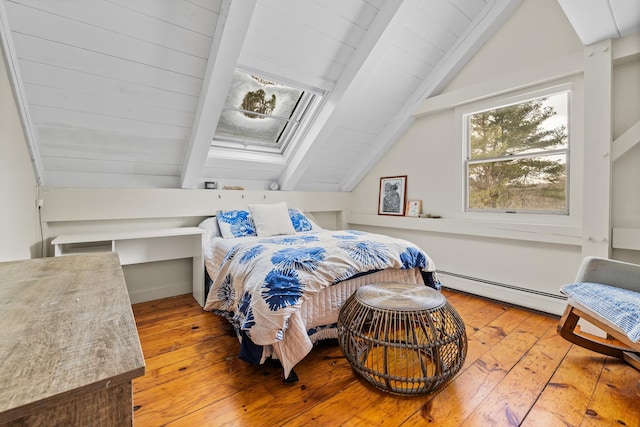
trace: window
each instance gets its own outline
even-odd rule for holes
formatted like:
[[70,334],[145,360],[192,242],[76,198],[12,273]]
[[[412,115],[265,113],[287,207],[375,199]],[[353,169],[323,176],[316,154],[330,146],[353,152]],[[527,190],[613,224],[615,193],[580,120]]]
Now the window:
[[568,214],[568,115],[569,91],[563,91],[537,97],[530,96],[513,103],[470,112],[462,115],[465,131],[466,154],[465,159],[466,203],[465,210],[473,212],[546,213]]
[[320,97],[318,93],[284,84],[250,73],[237,70],[234,74],[215,133],[212,146],[235,148],[281,154],[294,139],[317,107]]

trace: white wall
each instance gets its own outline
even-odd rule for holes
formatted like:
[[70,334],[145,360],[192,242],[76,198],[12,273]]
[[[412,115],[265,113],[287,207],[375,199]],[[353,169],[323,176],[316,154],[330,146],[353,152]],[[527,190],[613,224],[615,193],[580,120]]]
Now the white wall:
[[[71,188],[44,187],[41,193],[43,203],[42,218],[46,226],[44,231],[49,256],[53,255],[51,240],[57,236],[146,230],[196,226],[205,218],[210,216],[220,209],[246,209],[248,204],[286,202],[288,206],[312,212],[322,227],[331,229],[344,228],[343,213],[349,206],[350,193],[316,192],[259,191],[160,189]],[[192,263],[191,258],[140,264],[125,265],[123,269],[130,296],[133,303],[192,292]]]
[[[584,48],[555,0],[525,0],[508,21],[469,62],[441,95],[424,102],[413,125],[352,192],[351,227],[392,235],[414,241],[430,254],[439,270],[481,279],[477,282],[445,275],[440,276],[444,285],[558,314],[564,305],[558,298],[560,286],[573,280],[582,257],[582,219],[584,192],[589,190],[582,188],[584,135],[584,80],[582,76]],[[502,215],[491,219],[463,214],[460,171],[461,138],[455,114],[456,106],[498,93],[535,88],[532,82],[547,84],[570,83],[572,87],[571,136],[571,216],[560,218]],[[637,226],[640,219],[640,176],[638,170],[640,149],[637,145],[623,158],[614,174],[614,194],[613,217],[615,222]],[[620,134],[640,119],[638,88],[640,73],[637,54],[628,63],[617,65],[614,71],[614,132]],[[441,215],[443,219],[383,218],[376,216],[380,176],[408,175],[407,198],[423,200],[423,212]],[[615,252],[619,259],[625,256],[639,260],[637,251]],[[486,284],[481,281],[494,282],[532,291],[522,292],[498,285]]]
[[38,227],[37,194],[37,184],[24,136],[4,61],[0,59],[0,217],[0,261],[27,259],[40,256],[40,241]]

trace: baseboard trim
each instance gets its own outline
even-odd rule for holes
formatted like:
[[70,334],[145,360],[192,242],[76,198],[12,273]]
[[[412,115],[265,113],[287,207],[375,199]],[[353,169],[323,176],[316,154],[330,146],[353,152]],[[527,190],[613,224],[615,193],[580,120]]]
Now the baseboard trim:
[[475,278],[454,273],[439,270],[438,275],[441,282],[444,287],[468,293],[543,312],[559,316],[562,314],[566,305],[566,298],[561,296],[487,280]]
[[129,291],[129,297],[132,304],[144,302],[192,293],[193,284],[189,281],[168,286],[134,291]]

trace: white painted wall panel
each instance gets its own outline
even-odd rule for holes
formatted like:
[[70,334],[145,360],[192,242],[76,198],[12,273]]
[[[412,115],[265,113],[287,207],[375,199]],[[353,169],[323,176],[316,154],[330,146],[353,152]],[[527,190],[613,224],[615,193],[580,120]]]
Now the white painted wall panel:
[[54,108],[32,105],[31,110],[32,118],[34,125],[58,126],[59,124],[81,128],[85,128],[108,132],[112,132],[145,137],[167,138],[174,139],[186,139],[190,131],[190,127],[181,127],[149,122],[144,122],[133,119],[113,117],[76,111],[62,110]]
[[[12,0],[10,1],[28,7],[57,15],[98,28],[168,48],[201,58],[208,58],[211,42],[211,36],[199,33],[169,22],[165,19],[160,19],[104,1],[89,0],[70,2],[66,1],[56,2],[36,0]],[[203,10],[203,17],[210,19],[209,25],[214,28],[218,17],[218,14],[208,14]]]
[[124,8],[136,11],[144,15],[148,15],[157,19],[175,24],[179,26],[207,36],[212,36],[214,32],[217,20],[216,16],[219,15],[222,0],[200,0],[196,1],[182,0],[104,0],[110,3],[117,4]]
[[107,173],[129,175],[150,175],[173,176],[179,176],[181,165],[162,164],[156,162],[134,161],[121,161],[63,158],[58,157],[52,158],[43,156],[43,161],[46,170],[53,171],[73,171],[77,173],[91,174],[94,173]]
[[[261,5],[271,8],[284,19],[288,21],[292,20],[304,23],[326,37],[335,39],[353,48],[357,48],[369,25],[355,25],[352,21],[335,13],[331,10],[312,0],[280,0],[276,2],[262,2]],[[263,23],[269,25],[277,25],[277,22]],[[357,16],[351,19],[357,19]]]
[[41,249],[38,225],[37,192],[37,182],[17,110],[4,61],[0,59],[0,203],[2,207],[0,213],[0,261],[10,261],[40,257]]
[[8,12],[13,21],[12,32],[26,34],[39,38],[71,46],[138,63],[145,64],[162,69],[202,79],[206,65],[206,59],[187,54],[152,43],[130,37],[60,16],[21,6],[14,3],[7,3]]
[[14,33],[13,38],[18,58],[23,62],[30,61],[44,63],[66,69],[70,69],[124,81],[195,96],[199,95],[202,83],[202,79],[165,70],[140,63],[69,46],[21,34]]
[[463,13],[471,20],[479,14],[489,1],[489,0],[478,1],[476,0],[451,0],[451,3]]
[[162,176],[135,174],[121,174],[101,173],[93,172],[89,173],[68,171],[47,171],[48,183],[54,186],[65,187],[78,187],[78,182],[82,183],[81,188],[177,188],[179,185],[179,177],[171,176]]
[[39,127],[38,133],[41,140],[40,151],[42,156],[51,157],[80,158],[99,160],[100,159],[114,161],[125,159],[129,161],[141,161],[165,163],[176,163],[176,159],[179,159],[184,152],[185,142],[180,140],[144,138],[97,132],[88,130],[76,131],[68,128],[52,127]]
[[437,20],[434,20],[433,24],[441,28],[443,22],[446,22],[446,31],[454,33],[456,37],[461,36],[467,28],[471,21],[468,16],[467,16],[449,0],[431,0],[428,2],[417,2],[417,7],[422,10],[426,16],[432,16],[435,10],[437,13]]
[[47,87],[69,90],[85,94],[97,95],[101,97],[120,100],[128,102],[173,110],[179,112],[195,112],[198,100],[196,96],[178,93],[164,88],[149,86],[145,84],[138,84],[88,73],[31,61],[22,61],[20,65],[24,82]]
[[[254,50],[251,44],[261,38],[269,39],[274,45],[270,46],[269,50],[281,49],[287,51],[289,47],[300,51],[307,48],[302,57],[317,56],[327,61],[334,61],[343,65],[347,64],[355,48],[347,45],[340,39],[333,37],[328,37],[325,32],[309,25],[309,23],[299,18],[289,18],[285,23],[281,13],[262,2],[258,2],[254,15],[253,22],[262,21],[273,24],[265,27],[261,26],[255,31],[249,31],[245,44],[246,48]],[[288,29],[287,33],[278,30],[285,24]]]
[[[186,128],[190,128],[194,117],[194,113],[181,111],[142,104],[133,103],[126,101],[72,91],[30,84],[25,84],[26,94],[32,106],[38,106],[52,108],[65,111],[86,113],[117,118],[121,118],[143,122],[161,124]],[[74,125],[73,121],[69,121],[70,125]]]

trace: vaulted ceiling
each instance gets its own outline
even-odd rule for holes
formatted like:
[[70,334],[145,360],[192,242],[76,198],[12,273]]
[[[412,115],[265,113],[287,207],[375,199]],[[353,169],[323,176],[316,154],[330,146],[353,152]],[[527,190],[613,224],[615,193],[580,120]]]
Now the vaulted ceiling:
[[[522,0],[49,0],[0,0],[0,36],[39,183],[48,186],[197,188],[210,179],[225,185],[241,184],[253,189],[266,189],[272,181],[284,189],[350,191],[411,124],[411,114],[423,99],[438,93],[515,10]],[[298,140],[281,155],[210,146],[234,72],[237,67],[315,89],[323,94],[322,105]],[[583,0],[559,0],[584,44],[592,43]],[[636,0],[589,0],[615,11],[621,3],[632,9]],[[625,24],[626,16],[615,13],[613,20],[638,32],[637,21]]]

